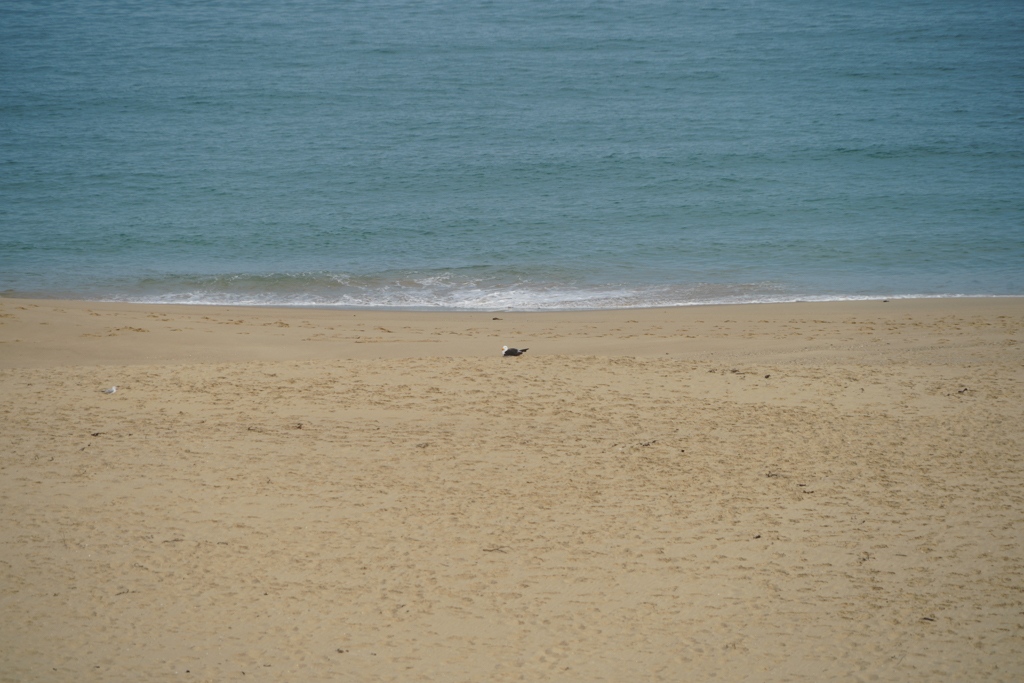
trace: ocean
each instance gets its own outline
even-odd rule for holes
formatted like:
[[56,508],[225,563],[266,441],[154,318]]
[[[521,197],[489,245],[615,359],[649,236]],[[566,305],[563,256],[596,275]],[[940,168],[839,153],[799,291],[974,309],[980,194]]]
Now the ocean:
[[653,0],[269,1],[6,0],[0,8],[0,296],[136,302],[457,310],[560,310],[845,299],[1024,295],[1024,4],[1018,0],[874,1],[751,0],[730,2]]

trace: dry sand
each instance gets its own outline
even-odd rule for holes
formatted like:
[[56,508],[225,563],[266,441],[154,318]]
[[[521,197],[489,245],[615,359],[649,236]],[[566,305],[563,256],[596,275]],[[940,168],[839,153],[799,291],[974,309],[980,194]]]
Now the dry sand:
[[[568,313],[410,313],[164,306],[0,299],[0,681],[709,681],[1021,681],[1024,671],[1024,298],[739,306]],[[502,344],[531,347],[522,358],[499,358]]]

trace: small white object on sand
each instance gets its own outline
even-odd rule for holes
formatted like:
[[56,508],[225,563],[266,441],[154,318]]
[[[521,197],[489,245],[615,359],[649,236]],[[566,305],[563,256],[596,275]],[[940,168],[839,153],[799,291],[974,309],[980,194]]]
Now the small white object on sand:
[[108,389],[103,390],[103,393],[108,394],[113,394],[117,391],[117,387],[116,385]]

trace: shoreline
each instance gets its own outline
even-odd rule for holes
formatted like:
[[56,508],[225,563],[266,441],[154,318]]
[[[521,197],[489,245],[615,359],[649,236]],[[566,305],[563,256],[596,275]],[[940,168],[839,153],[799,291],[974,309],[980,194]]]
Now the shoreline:
[[[0,625],[0,668],[10,680],[181,680],[425,680],[790,680],[851,681],[1018,680],[1023,676],[1020,584],[1024,558],[1024,297],[741,305],[561,313],[365,312],[0,299],[0,586],[6,618]],[[531,349],[518,358],[499,357],[502,344]]]
[[946,294],[924,295],[914,294],[819,297],[813,296],[781,300],[733,301],[700,301],[680,303],[630,306],[550,308],[476,308],[429,306],[411,307],[382,305],[378,306],[318,303],[293,303],[273,302],[269,303],[241,302],[125,300],[119,299],[64,298],[45,295],[38,296],[15,294],[11,295],[0,295],[0,303],[7,301],[33,301],[72,302],[100,304],[121,304],[137,306],[170,306],[314,310],[324,310],[361,312],[426,313],[573,313],[683,308],[717,306],[751,306],[820,303],[825,304],[855,302],[918,300],[1000,299],[1024,298],[1024,294]]

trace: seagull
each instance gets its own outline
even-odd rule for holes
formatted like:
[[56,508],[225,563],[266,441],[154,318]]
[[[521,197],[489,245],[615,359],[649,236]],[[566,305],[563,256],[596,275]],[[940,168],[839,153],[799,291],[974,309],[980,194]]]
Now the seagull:
[[511,348],[507,346],[502,346],[503,351],[502,356],[519,356],[526,352],[529,349],[525,348],[521,349]]
[[103,393],[108,394],[113,394],[117,391],[117,386],[114,386],[109,389],[107,389],[103,390]]

